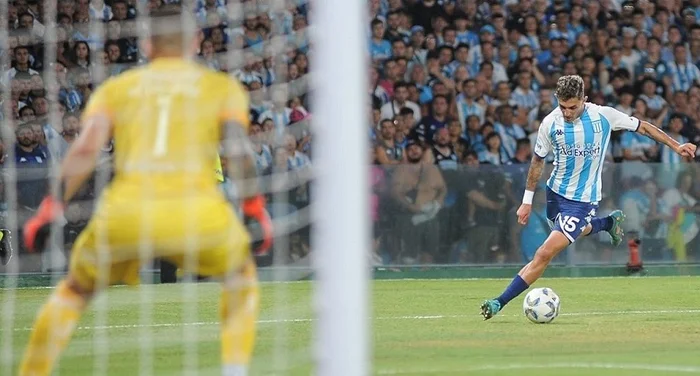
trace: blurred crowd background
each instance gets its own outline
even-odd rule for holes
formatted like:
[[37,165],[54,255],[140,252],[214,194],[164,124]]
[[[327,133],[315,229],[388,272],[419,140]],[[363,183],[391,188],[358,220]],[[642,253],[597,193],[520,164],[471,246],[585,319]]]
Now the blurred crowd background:
[[[700,142],[700,0],[583,1],[579,0],[368,0],[367,9],[368,114],[357,114],[358,126],[369,126],[374,248],[368,253],[375,265],[439,263],[520,263],[530,258],[549,231],[544,215],[543,189],[539,190],[531,222],[525,228],[514,223],[514,212],[521,199],[532,146],[540,122],[557,104],[553,91],[558,76],[577,73],[583,77],[589,102],[610,106],[663,128],[680,142]],[[197,58],[200,63],[235,76],[248,88],[251,98],[250,131],[258,156],[258,168],[266,179],[273,216],[285,222],[284,263],[303,262],[309,253],[309,185],[314,157],[312,153],[310,63],[313,50],[308,0],[9,0],[0,47],[3,134],[0,152],[5,181],[16,179],[16,206],[2,200],[3,215],[12,207],[21,225],[48,190],[50,173],[79,132],[79,117],[95,86],[106,79],[146,62],[138,47],[143,14],[157,7],[186,7],[194,11],[203,30]],[[690,261],[699,258],[700,168],[636,133],[615,131],[607,153],[600,216],[618,206],[627,212],[626,231],[641,240],[645,260]],[[109,177],[110,154],[115,145],[106,145],[101,165],[105,178],[97,177],[68,209],[64,244],[68,247],[89,219],[93,200]],[[610,263],[626,259],[626,248],[611,249],[606,234],[577,242],[557,261],[571,263]],[[46,261],[23,266],[26,270],[49,269]]]

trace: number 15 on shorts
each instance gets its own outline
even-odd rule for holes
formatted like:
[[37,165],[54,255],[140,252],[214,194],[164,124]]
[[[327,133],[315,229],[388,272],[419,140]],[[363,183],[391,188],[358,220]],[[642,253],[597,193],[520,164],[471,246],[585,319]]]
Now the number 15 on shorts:
[[581,225],[582,219],[575,216],[567,215],[562,216],[561,213],[558,217],[557,224],[558,229],[567,237],[569,241],[573,243],[578,237],[586,226],[586,224]]

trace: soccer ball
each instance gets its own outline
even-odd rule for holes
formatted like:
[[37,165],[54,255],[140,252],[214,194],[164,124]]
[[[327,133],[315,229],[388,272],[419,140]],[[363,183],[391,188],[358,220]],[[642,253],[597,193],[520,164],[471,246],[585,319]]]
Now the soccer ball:
[[550,288],[543,287],[545,288],[536,288],[530,291],[526,296],[523,302],[523,312],[528,319],[534,323],[550,323],[558,316],[560,307],[560,299],[556,293]]

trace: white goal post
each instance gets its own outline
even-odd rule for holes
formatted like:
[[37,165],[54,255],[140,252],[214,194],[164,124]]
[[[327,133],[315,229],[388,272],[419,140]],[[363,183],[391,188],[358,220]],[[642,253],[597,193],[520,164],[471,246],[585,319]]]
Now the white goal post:
[[369,254],[370,248],[368,145],[365,122],[367,110],[366,68],[366,3],[362,1],[332,0],[318,0],[313,2],[312,21],[315,45],[313,83],[314,110],[315,164],[317,182],[312,206],[315,229],[312,240],[316,281],[315,297],[318,319],[315,335],[317,376],[362,376],[370,374],[369,329]]

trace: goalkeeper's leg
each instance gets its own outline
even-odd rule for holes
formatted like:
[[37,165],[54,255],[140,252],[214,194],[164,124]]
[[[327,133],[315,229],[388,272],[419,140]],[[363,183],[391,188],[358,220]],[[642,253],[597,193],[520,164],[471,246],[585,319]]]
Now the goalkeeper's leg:
[[77,324],[93,295],[93,292],[83,289],[70,274],[67,279],[60,282],[46,303],[41,309],[36,319],[29,343],[20,367],[19,376],[46,376],[50,375],[56,362],[62,351],[68,343]]
[[256,325],[259,303],[259,288],[255,262],[251,257],[240,270],[229,276],[223,284],[223,289],[221,301],[222,339],[222,364],[224,376],[245,376],[248,372],[248,366],[250,362],[254,346]]

